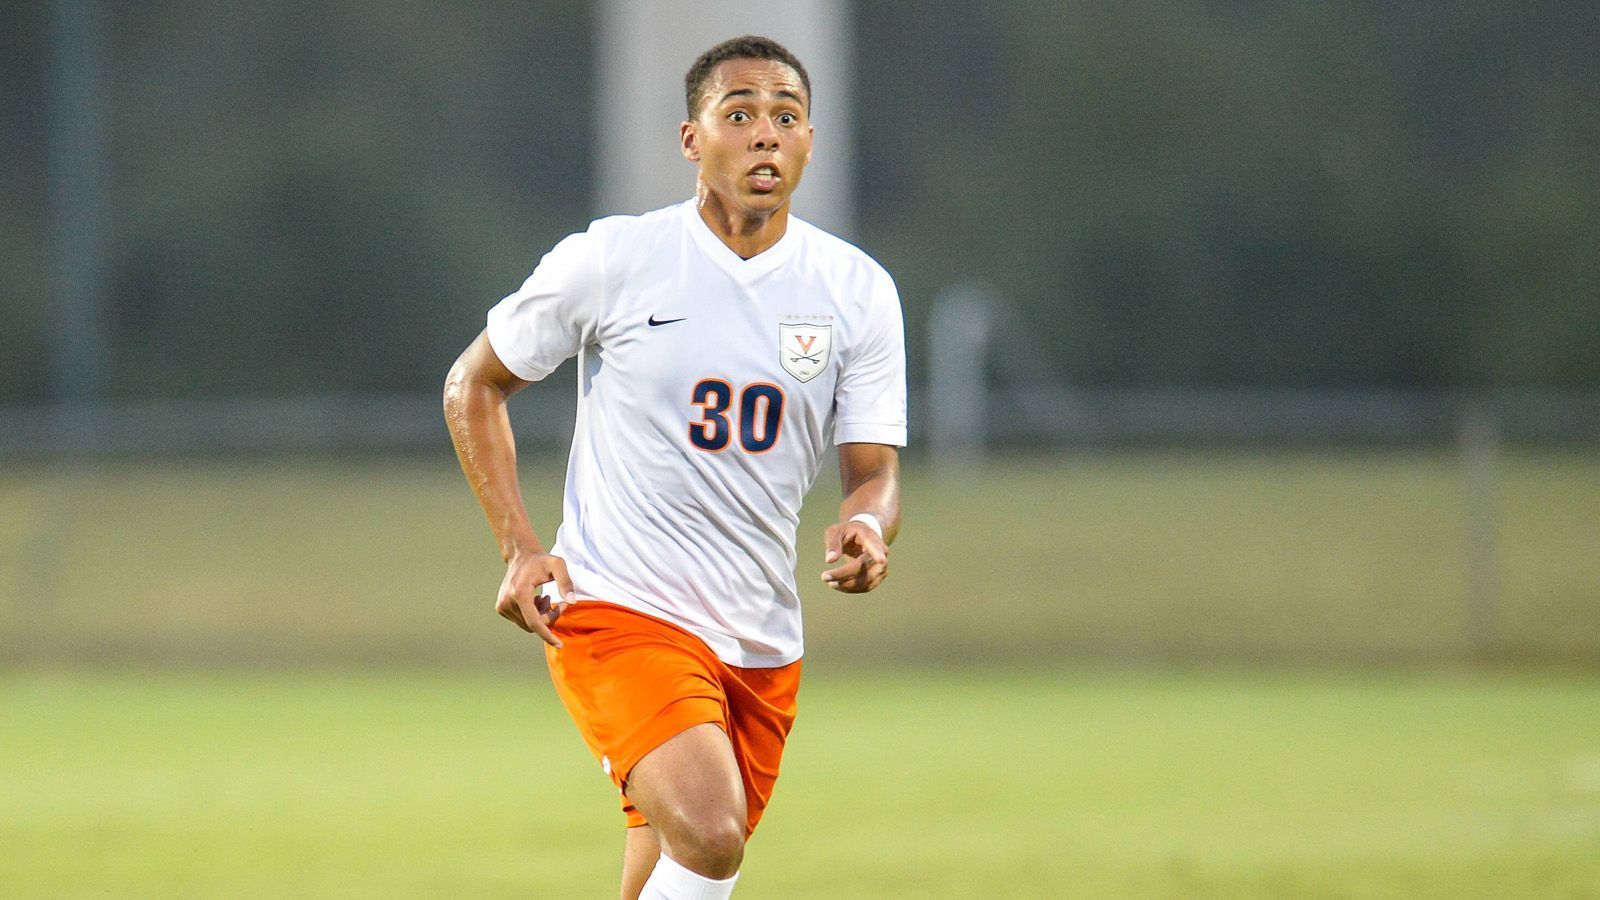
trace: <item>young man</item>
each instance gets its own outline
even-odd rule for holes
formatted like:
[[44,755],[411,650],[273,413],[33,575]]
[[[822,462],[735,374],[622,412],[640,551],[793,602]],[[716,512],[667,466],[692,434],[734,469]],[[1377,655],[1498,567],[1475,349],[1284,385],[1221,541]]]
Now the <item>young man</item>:
[[[557,244],[520,288],[489,311],[487,328],[460,357],[447,378],[444,407],[462,467],[488,518],[507,566],[495,609],[543,641],[554,684],[582,736],[622,794],[627,830],[622,897],[720,898],[730,896],[747,841],[766,807],[795,711],[802,647],[795,544],[799,509],[830,440],[837,445],[845,495],[837,522],[825,531],[825,584],[848,593],[868,592],[882,582],[899,520],[898,451],[906,436],[903,328],[897,292],[887,273],[860,250],[790,215],[790,198],[811,155],[810,84],[801,62],[772,40],[748,36],[718,44],[697,59],[686,77],[688,119],[680,127],[681,152],[699,169],[694,199],[640,216],[603,218]],[[520,496],[505,398],[576,354],[580,371],[578,415],[568,467],[562,525],[550,550],[534,534]]]

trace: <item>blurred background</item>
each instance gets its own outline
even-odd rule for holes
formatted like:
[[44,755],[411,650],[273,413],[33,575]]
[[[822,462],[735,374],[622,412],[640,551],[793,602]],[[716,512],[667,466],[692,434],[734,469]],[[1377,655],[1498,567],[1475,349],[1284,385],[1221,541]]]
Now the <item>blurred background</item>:
[[[450,449],[438,404],[444,371],[549,247],[599,215],[646,210],[690,195],[694,172],[675,155],[683,69],[711,42],[749,31],[786,41],[812,69],[818,150],[795,211],[861,245],[897,277],[906,312],[913,420],[894,578],[868,598],[812,588],[838,483],[830,472],[814,490],[801,535],[812,693],[775,811],[752,850],[749,896],[1600,895],[1600,9],[1578,2],[1417,4],[804,2],[154,3],[0,3],[0,735],[0,838],[22,849],[0,871],[26,894],[508,894],[579,897],[612,890],[615,819],[526,637],[492,615],[501,564]],[[528,504],[542,535],[554,534],[576,383],[570,366],[514,400]],[[571,808],[484,775],[506,753],[561,753]],[[1022,755],[1016,781],[971,780],[971,757]]]

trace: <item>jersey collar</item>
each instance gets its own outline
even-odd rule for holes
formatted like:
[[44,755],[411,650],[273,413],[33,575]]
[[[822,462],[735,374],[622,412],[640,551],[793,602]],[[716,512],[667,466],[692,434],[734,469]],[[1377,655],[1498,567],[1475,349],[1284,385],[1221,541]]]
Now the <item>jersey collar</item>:
[[798,242],[796,235],[799,220],[791,214],[785,233],[773,246],[747,260],[738,256],[716,235],[699,215],[694,200],[690,199],[681,205],[682,214],[689,220],[687,228],[704,253],[721,268],[740,281],[753,281],[774,271],[791,257]]

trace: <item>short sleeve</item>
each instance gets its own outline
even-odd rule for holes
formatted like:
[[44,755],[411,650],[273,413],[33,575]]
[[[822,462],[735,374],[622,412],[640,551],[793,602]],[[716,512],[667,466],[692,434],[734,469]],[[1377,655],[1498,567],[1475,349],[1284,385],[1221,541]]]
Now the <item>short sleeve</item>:
[[907,442],[907,416],[906,371],[903,318],[898,292],[886,273],[880,275],[867,308],[866,322],[860,338],[844,358],[844,367],[836,386],[834,443],[875,443],[904,447]]
[[589,231],[568,236],[546,254],[520,288],[496,304],[488,313],[486,333],[493,349],[507,369],[524,380],[535,381],[543,379],[595,337],[604,291],[604,274],[598,238]]

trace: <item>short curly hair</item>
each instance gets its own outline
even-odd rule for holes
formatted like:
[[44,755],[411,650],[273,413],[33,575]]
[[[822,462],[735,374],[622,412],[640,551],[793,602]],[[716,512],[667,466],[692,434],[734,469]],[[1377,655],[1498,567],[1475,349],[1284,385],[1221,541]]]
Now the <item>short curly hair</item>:
[[778,42],[762,36],[747,35],[726,40],[717,44],[699,56],[690,67],[685,77],[686,105],[689,119],[694,120],[705,98],[706,83],[717,65],[730,60],[749,59],[773,60],[791,67],[799,77],[805,92],[806,105],[809,109],[811,97],[811,86],[806,69],[796,56]]

